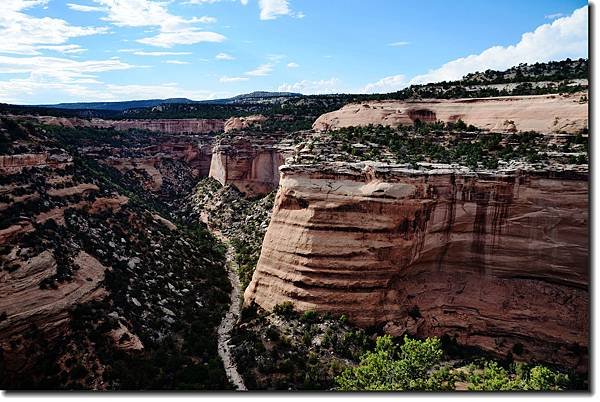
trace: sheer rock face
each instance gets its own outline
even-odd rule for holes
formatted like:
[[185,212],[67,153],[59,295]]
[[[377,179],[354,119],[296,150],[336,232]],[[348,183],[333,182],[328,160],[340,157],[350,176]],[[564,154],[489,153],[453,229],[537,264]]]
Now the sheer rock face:
[[196,134],[202,134],[223,131],[225,121],[221,119],[139,119],[117,120],[108,120],[95,118],[91,119],[57,117],[49,116],[35,116],[34,118],[45,124],[58,125],[71,128],[80,127],[113,128],[117,130],[140,129],[171,134],[179,134],[183,133]]
[[267,231],[257,268],[245,295],[245,304],[254,302],[269,310],[279,303],[290,300],[298,310],[314,310],[348,315],[351,321],[361,326],[384,325],[387,332],[398,335],[406,332],[420,336],[449,335],[464,345],[473,345],[503,356],[512,351],[516,359],[532,359],[584,368],[587,363],[589,313],[588,272],[588,177],[550,174],[476,175],[457,174],[450,171],[426,172],[345,165],[332,168],[298,166],[281,168],[282,175],[270,225]]
[[279,181],[279,168],[284,162],[284,155],[281,150],[272,144],[266,144],[258,142],[252,142],[243,137],[239,137],[226,143],[217,144],[213,149],[210,171],[209,176],[217,180],[223,185],[232,184],[247,196],[253,196],[267,193],[277,188]]
[[545,133],[556,133],[560,132],[577,133],[588,127],[588,102],[580,100],[583,94],[587,97],[587,92],[564,95],[544,95],[467,99],[408,101],[377,101],[360,104],[349,104],[336,111],[324,114],[315,121],[313,128],[318,131],[328,131],[351,126],[382,125],[387,126],[410,125],[418,119],[425,122],[433,122],[439,120],[446,122],[455,122],[460,119],[479,128],[503,132],[535,131]]
[[53,155],[46,153],[29,153],[25,154],[5,155],[0,155],[0,173],[13,173],[20,172],[23,168],[36,167],[46,167],[46,166],[58,168],[63,168],[72,162],[72,158],[68,155],[65,154]]

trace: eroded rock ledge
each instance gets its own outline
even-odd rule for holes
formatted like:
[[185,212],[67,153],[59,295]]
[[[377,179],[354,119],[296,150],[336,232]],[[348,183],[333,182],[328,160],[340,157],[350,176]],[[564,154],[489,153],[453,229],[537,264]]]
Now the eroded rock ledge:
[[323,166],[283,166],[271,222],[266,234],[258,266],[245,295],[245,303],[255,303],[269,310],[279,303],[291,300],[299,311],[310,309],[348,315],[351,321],[361,326],[382,325],[392,334],[410,333],[421,336],[449,335],[464,345],[473,345],[503,356],[510,352],[517,358],[542,361],[583,368],[587,365],[589,311],[588,274],[588,182],[586,172],[531,172],[475,173],[459,169],[414,170],[399,166],[333,163]]
[[542,133],[568,133],[575,134],[588,127],[588,111],[587,92],[573,94],[517,96],[444,100],[437,99],[405,101],[374,101],[357,104],[349,104],[336,111],[324,114],[315,121],[312,128],[318,131],[326,131],[353,126],[382,125],[386,126],[411,125],[417,120],[424,122],[434,122],[440,120],[444,122],[456,122],[460,119],[467,123],[483,129],[501,132],[520,132],[533,130]]

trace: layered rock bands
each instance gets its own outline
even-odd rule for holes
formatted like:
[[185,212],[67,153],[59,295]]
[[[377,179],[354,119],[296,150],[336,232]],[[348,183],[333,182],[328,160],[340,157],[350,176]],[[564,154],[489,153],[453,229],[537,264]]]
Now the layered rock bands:
[[589,334],[588,251],[588,183],[586,175],[571,173],[524,173],[486,175],[447,170],[420,171],[373,165],[332,165],[322,167],[284,166],[272,216],[256,271],[245,295],[246,304],[254,302],[267,310],[284,301],[292,301],[297,309],[347,314],[351,321],[361,326],[384,325],[387,332],[398,335],[406,332],[418,336],[450,336],[463,345],[472,345],[497,354],[585,368]]
[[519,132],[532,130],[543,133],[577,133],[588,127],[588,111],[587,92],[561,95],[554,94],[548,95],[516,96],[468,99],[401,101],[392,100],[367,102],[362,104],[349,104],[336,111],[324,114],[315,121],[313,128],[318,131],[328,131],[351,126],[382,125],[387,126],[412,125],[417,119],[423,122],[434,122],[440,120],[446,122],[456,122],[460,119],[479,128],[502,132]]

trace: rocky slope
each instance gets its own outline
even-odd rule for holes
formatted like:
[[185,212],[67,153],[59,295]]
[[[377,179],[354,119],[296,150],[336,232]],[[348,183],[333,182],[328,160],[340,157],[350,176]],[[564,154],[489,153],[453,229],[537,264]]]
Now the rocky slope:
[[423,122],[434,122],[438,120],[449,122],[463,121],[467,124],[488,130],[504,132],[512,132],[535,131],[543,133],[578,133],[588,128],[588,114],[587,93],[563,94],[470,99],[399,101],[373,101],[360,104],[349,104],[336,111],[322,115],[313,123],[313,130],[326,131],[353,126],[382,125],[387,126],[412,125],[417,119]]
[[89,141],[85,131],[24,125],[3,118],[0,124],[0,142],[6,154],[0,167],[0,389],[129,389],[166,388],[225,389],[229,386],[222,363],[217,354],[217,327],[227,307],[229,286],[224,269],[224,256],[218,244],[197,221],[187,222],[174,206],[177,201],[163,191],[150,192],[132,175],[124,174],[104,163],[104,152],[120,144],[124,153],[137,151],[127,146],[141,139],[133,134],[124,141],[120,133],[94,131],[91,136],[96,154],[81,144]]
[[284,301],[292,301],[297,309],[349,314],[350,321],[363,326],[384,325],[391,334],[409,333],[420,336],[449,335],[463,345],[473,345],[500,355],[517,351],[520,359],[544,361],[582,368],[587,365],[588,325],[588,182],[585,174],[551,173],[473,174],[466,170],[439,169],[423,171],[372,165],[335,163],[327,165],[283,167],[279,191],[256,271],[245,295],[246,304],[256,303],[267,310]]

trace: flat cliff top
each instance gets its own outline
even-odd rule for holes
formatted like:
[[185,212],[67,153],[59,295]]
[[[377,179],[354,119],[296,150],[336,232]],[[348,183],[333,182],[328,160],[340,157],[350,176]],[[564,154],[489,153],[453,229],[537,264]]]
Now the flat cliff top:
[[410,125],[417,121],[435,122],[433,121],[455,122],[459,120],[482,129],[495,131],[514,132],[534,131],[542,133],[576,133],[588,127],[588,116],[587,91],[570,94],[557,94],[480,98],[407,100],[399,101],[393,100],[373,101],[349,104],[336,111],[327,113],[319,117],[313,124],[313,129],[320,131],[328,131],[353,126],[382,125],[387,126]]
[[317,176],[321,178],[355,178],[363,177],[370,180],[379,178],[389,180],[395,178],[422,176],[454,175],[484,178],[491,178],[516,177],[526,175],[531,176],[562,179],[588,180],[588,172],[586,167],[576,165],[570,166],[556,166],[545,168],[540,168],[530,164],[522,163],[516,163],[492,170],[488,169],[474,170],[458,164],[448,164],[421,162],[417,163],[415,167],[409,164],[392,164],[370,161],[362,162],[328,162],[317,165],[311,164],[288,164],[280,166],[280,171],[284,177],[297,176]]

